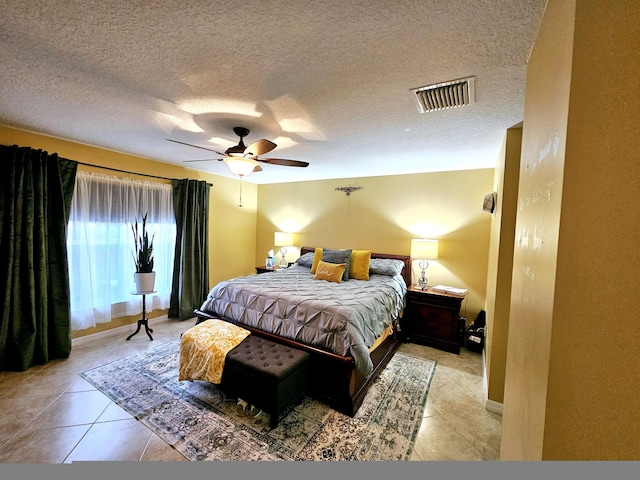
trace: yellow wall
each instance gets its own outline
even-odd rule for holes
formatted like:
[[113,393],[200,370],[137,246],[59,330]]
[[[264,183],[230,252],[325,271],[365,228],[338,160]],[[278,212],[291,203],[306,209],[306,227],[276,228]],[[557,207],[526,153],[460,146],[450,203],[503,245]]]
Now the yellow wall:
[[[427,274],[430,284],[442,283],[470,289],[463,312],[471,322],[484,306],[489,242],[490,215],[482,210],[482,198],[492,189],[493,169],[427,174],[361,178],[345,180],[315,181],[258,186],[244,182],[242,186],[242,207],[238,206],[240,187],[239,181],[202,173],[194,170],[0,126],[0,143],[39,148],[71,160],[162,177],[203,179],[212,183],[210,205],[210,286],[224,279],[255,273],[255,266],[263,264],[268,250],[278,250],[273,244],[273,233],[280,230],[296,232],[296,246],[322,246],[328,248],[364,248],[383,253],[410,254],[410,239],[425,236],[440,239],[439,259],[431,262]],[[363,189],[348,196],[334,188],[347,185],[360,185]],[[108,328],[136,322],[137,317],[129,317],[100,328]],[[286,258],[293,262],[299,255],[299,249],[291,248]],[[126,174],[99,169],[104,173],[122,176]],[[80,336],[95,331],[90,329],[73,335]],[[150,312],[149,317],[167,312]]]
[[[188,178],[207,181],[213,184],[210,191],[210,216],[209,220],[210,256],[210,285],[233,276],[255,272],[255,225],[257,197],[257,187],[252,184],[243,183],[243,208],[238,207],[239,191],[240,182],[236,180],[204,173],[172,164],[163,163],[80,144],[61,139],[36,134],[0,125],[0,144],[26,146],[58,154],[62,157],[84,163],[144,174],[170,178]],[[74,338],[97,331],[137,322],[138,317],[127,317],[93,329],[89,329],[74,333]],[[136,177],[143,180],[168,183],[168,180],[140,177],[118,172],[79,165],[79,170],[92,170],[111,175],[130,177]],[[159,312],[150,312],[149,317],[166,314],[166,310]]]
[[509,330],[501,452],[501,459],[517,459],[538,460],[542,458],[552,324],[556,265],[563,180],[564,155],[572,55],[573,13],[572,2],[549,2],[529,63],[525,104],[525,111],[514,259],[511,311]]
[[[278,231],[296,232],[296,250],[290,248],[286,258],[290,261],[297,259],[300,246],[333,248],[369,249],[375,252],[410,255],[411,238],[427,237],[439,239],[439,259],[431,262],[426,274],[430,284],[442,283],[469,289],[466,313],[468,321],[472,321],[480,309],[484,309],[489,241],[490,215],[482,210],[483,196],[492,190],[493,169],[480,170],[301,182],[259,186],[256,257],[262,265],[269,249],[277,250],[273,243],[273,232]],[[347,195],[334,189],[343,186],[362,186],[362,189]]]
[[640,330],[634,327],[635,293],[640,287],[640,197],[638,193],[640,175],[638,118],[640,101],[634,93],[640,72],[640,13],[636,0],[616,2],[549,0],[529,65],[526,95],[509,332],[501,452],[502,460],[640,460],[640,372],[636,366],[640,355]]
[[513,252],[515,236],[515,223],[518,200],[518,188],[520,157],[522,138],[522,127],[515,127],[507,130],[500,155],[496,164],[494,179],[494,189],[497,193],[496,207],[491,223],[490,246],[486,298],[487,329],[484,354],[485,358],[488,408],[494,407],[496,411],[501,411],[504,400],[504,389],[511,296],[511,283],[513,263]]

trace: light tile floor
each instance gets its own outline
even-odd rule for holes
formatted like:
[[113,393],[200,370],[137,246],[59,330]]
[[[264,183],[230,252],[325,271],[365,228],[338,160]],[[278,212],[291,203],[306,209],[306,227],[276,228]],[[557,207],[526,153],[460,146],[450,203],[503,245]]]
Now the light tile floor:
[[[129,341],[124,340],[136,328],[126,327],[74,341],[70,358],[31,368],[25,372],[0,372],[0,463],[43,464],[65,464],[80,461],[186,461],[184,457],[156,435],[80,377],[78,373],[178,338],[182,332],[194,325],[195,320],[177,321],[162,317],[150,320],[154,340],[150,341],[143,330]],[[436,371],[431,384],[422,423],[411,459],[416,461],[499,460],[501,416],[484,409],[484,399],[482,355],[465,349],[458,355],[415,344],[402,344],[398,350],[437,361]]]

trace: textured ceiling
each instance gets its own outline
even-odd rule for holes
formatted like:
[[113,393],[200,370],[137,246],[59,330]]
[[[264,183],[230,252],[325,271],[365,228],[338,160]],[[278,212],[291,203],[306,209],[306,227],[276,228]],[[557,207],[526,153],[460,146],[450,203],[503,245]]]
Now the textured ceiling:
[[[232,127],[243,126],[252,130],[245,140],[246,145],[265,137],[279,146],[264,156],[307,161],[309,168],[263,165],[263,170],[245,178],[256,184],[399,174],[494,167],[506,129],[522,121],[527,61],[547,0],[357,0],[343,1],[247,0],[243,2],[114,0],[4,0],[0,5],[0,123],[10,126],[231,177],[225,164],[216,160],[184,164],[184,160],[219,158],[215,153],[165,141],[169,138],[221,151],[238,143]],[[411,88],[474,76],[476,102],[472,105],[420,114]]]

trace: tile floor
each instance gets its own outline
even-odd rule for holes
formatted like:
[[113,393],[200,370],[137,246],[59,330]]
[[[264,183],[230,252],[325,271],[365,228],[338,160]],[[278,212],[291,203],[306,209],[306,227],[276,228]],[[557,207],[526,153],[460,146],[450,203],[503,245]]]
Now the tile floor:
[[[0,372],[0,464],[67,464],[80,461],[187,461],[183,456],[79,376],[80,372],[178,338],[182,332],[194,325],[194,320],[178,321],[161,317],[150,320],[154,341],[150,341],[143,330],[129,341],[124,340],[136,328],[125,327],[74,341],[71,358],[32,368],[25,372]],[[422,423],[411,459],[416,461],[499,460],[501,416],[485,410],[484,402],[482,355],[463,349],[458,355],[415,344],[402,344],[400,350],[439,362],[430,389]]]

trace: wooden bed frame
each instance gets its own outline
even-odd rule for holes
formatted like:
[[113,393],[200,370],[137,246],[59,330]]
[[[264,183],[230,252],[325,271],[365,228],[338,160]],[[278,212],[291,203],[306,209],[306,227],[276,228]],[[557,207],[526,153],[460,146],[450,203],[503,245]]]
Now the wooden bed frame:
[[[401,342],[399,320],[395,320],[393,324],[393,333],[386,338],[370,355],[374,368],[370,376],[366,378],[356,370],[354,361],[351,356],[343,356],[248,326],[240,324],[219,315],[197,309],[193,312],[197,318],[196,324],[209,319],[218,318],[241,326],[249,330],[254,334],[273,341],[306,351],[311,354],[310,372],[310,390],[308,394],[342,413],[352,417],[360,407],[371,383],[384,368],[392,357]],[[384,258],[401,260],[404,264],[403,277],[407,285],[411,285],[411,261],[409,256],[386,254],[372,253],[372,258]],[[315,247],[301,247],[301,255],[314,251]]]

